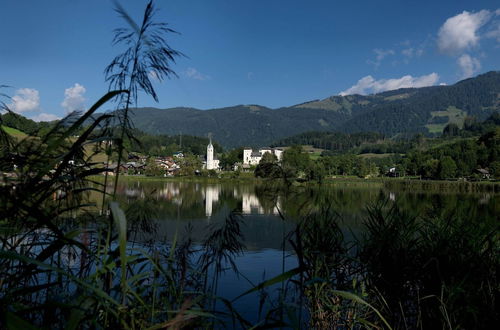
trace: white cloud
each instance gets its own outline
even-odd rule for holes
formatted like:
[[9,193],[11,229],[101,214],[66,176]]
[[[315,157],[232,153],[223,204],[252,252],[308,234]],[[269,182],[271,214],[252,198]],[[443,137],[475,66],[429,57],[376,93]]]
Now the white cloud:
[[375,68],[378,68],[381,64],[382,60],[386,57],[390,55],[394,55],[395,54],[394,50],[390,49],[386,50],[380,49],[374,49],[373,51],[376,55],[376,56],[375,60],[368,60],[367,63],[370,64],[374,65]]
[[457,55],[464,51],[472,48],[478,45],[480,37],[477,32],[484,25],[489,21],[493,14],[488,10],[482,10],[476,13],[471,13],[467,11],[463,11],[462,13],[447,19],[445,23],[441,27],[438,33],[438,47],[441,52],[452,55]]
[[342,96],[356,94],[362,94],[362,95],[380,92],[402,88],[413,88],[424,87],[434,85],[438,82],[440,76],[436,73],[431,73],[431,74],[418,77],[412,77],[411,75],[407,75],[400,78],[375,80],[371,75],[361,78],[357,83],[357,84],[346,90],[339,93]]
[[414,53],[414,49],[412,48],[402,49],[402,54],[406,56],[411,58],[412,56],[413,58]]
[[49,121],[58,120],[62,118],[55,115],[47,113],[41,113],[37,115],[30,118],[36,122],[45,122]]
[[65,109],[67,113],[80,110],[84,110],[85,106],[85,99],[83,95],[86,91],[85,87],[75,82],[75,86],[65,89],[65,97],[61,105]]
[[490,31],[486,33],[486,37],[491,38],[497,39],[496,40],[499,44],[500,42],[500,22],[496,21],[498,22],[495,22],[496,26],[490,30]]
[[459,66],[462,72],[462,77],[463,79],[471,77],[480,70],[481,66],[481,64],[479,60],[467,54],[464,54],[457,59],[457,63]]
[[418,57],[422,56],[424,50],[421,48],[415,48],[411,47],[409,48],[404,49],[401,51],[402,55],[403,55],[408,58]]
[[191,67],[189,67],[185,72],[186,76],[193,79],[198,80],[207,80],[211,78],[210,76],[203,74],[196,69]]
[[13,102],[7,105],[10,110],[14,112],[19,113],[34,111],[38,111],[40,106],[40,98],[38,90],[33,89],[29,88],[23,88],[16,91],[16,95],[14,95],[11,99]]

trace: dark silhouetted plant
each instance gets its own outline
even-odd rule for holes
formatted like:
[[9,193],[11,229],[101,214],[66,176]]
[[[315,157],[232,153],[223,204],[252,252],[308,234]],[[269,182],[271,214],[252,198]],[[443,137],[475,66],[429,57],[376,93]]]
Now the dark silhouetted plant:
[[[105,75],[111,89],[127,89],[129,93],[120,97],[118,101],[118,116],[120,127],[119,138],[116,140],[118,144],[118,168],[119,170],[123,154],[125,138],[134,139],[130,133],[131,125],[129,114],[129,110],[132,105],[137,105],[138,92],[142,91],[159,101],[151,80],[155,79],[159,81],[177,75],[171,68],[171,63],[175,63],[175,58],[183,55],[169,46],[165,38],[167,34],[176,32],[165,23],[159,23],[154,21],[155,10],[153,1],[149,1],[146,7],[141,24],[137,24],[119,3],[115,1],[116,11],[127,23],[129,27],[116,29],[113,44],[118,45],[125,45],[127,50],[115,57],[105,70]],[[114,194],[115,196],[119,174],[118,170],[115,181]]]

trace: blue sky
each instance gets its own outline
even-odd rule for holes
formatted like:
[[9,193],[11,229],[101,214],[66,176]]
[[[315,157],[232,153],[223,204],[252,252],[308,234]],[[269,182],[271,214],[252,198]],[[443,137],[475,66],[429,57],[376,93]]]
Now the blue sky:
[[[496,1],[329,1],[255,0],[251,1],[217,0],[165,0],[156,2],[158,21],[166,22],[181,34],[167,36],[170,46],[188,55],[172,66],[179,78],[154,84],[159,96],[159,104],[146,95],[139,95],[139,106],[153,106],[161,108],[184,106],[205,109],[242,104],[258,104],[275,108],[340,94],[368,94],[403,87],[452,84],[461,79],[500,68],[500,4]],[[1,0],[0,5],[0,85],[10,85],[0,91],[11,96],[11,100],[3,100],[13,110],[38,120],[62,117],[69,111],[89,107],[108,90],[102,71],[122,49],[112,45],[113,29],[127,25],[113,9],[113,2],[105,0]],[[139,21],[147,0],[120,1],[126,10]]]

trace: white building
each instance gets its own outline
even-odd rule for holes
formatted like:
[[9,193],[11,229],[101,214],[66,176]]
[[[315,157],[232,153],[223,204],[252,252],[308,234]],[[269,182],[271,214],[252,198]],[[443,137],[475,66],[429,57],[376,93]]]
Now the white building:
[[215,169],[216,171],[219,167],[219,161],[214,155],[214,147],[213,147],[211,139],[210,138],[210,142],[207,147],[206,165],[206,169],[209,170]]
[[261,148],[257,150],[253,150],[252,148],[245,148],[243,152],[243,164],[254,165],[258,165],[261,160],[263,155],[267,152],[272,154],[275,155],[278,161],[281,161],[283,152],[283,150],[279,148]]

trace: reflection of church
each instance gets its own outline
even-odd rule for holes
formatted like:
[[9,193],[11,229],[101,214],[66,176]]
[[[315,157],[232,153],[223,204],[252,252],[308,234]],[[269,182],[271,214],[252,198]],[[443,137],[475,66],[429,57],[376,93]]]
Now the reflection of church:
[[218,186],[207,186],[205,190],[205,213],[208,217],[212,215],[213,209],[213,203],[217,203],[219,200],[220,186],[216,185]]

